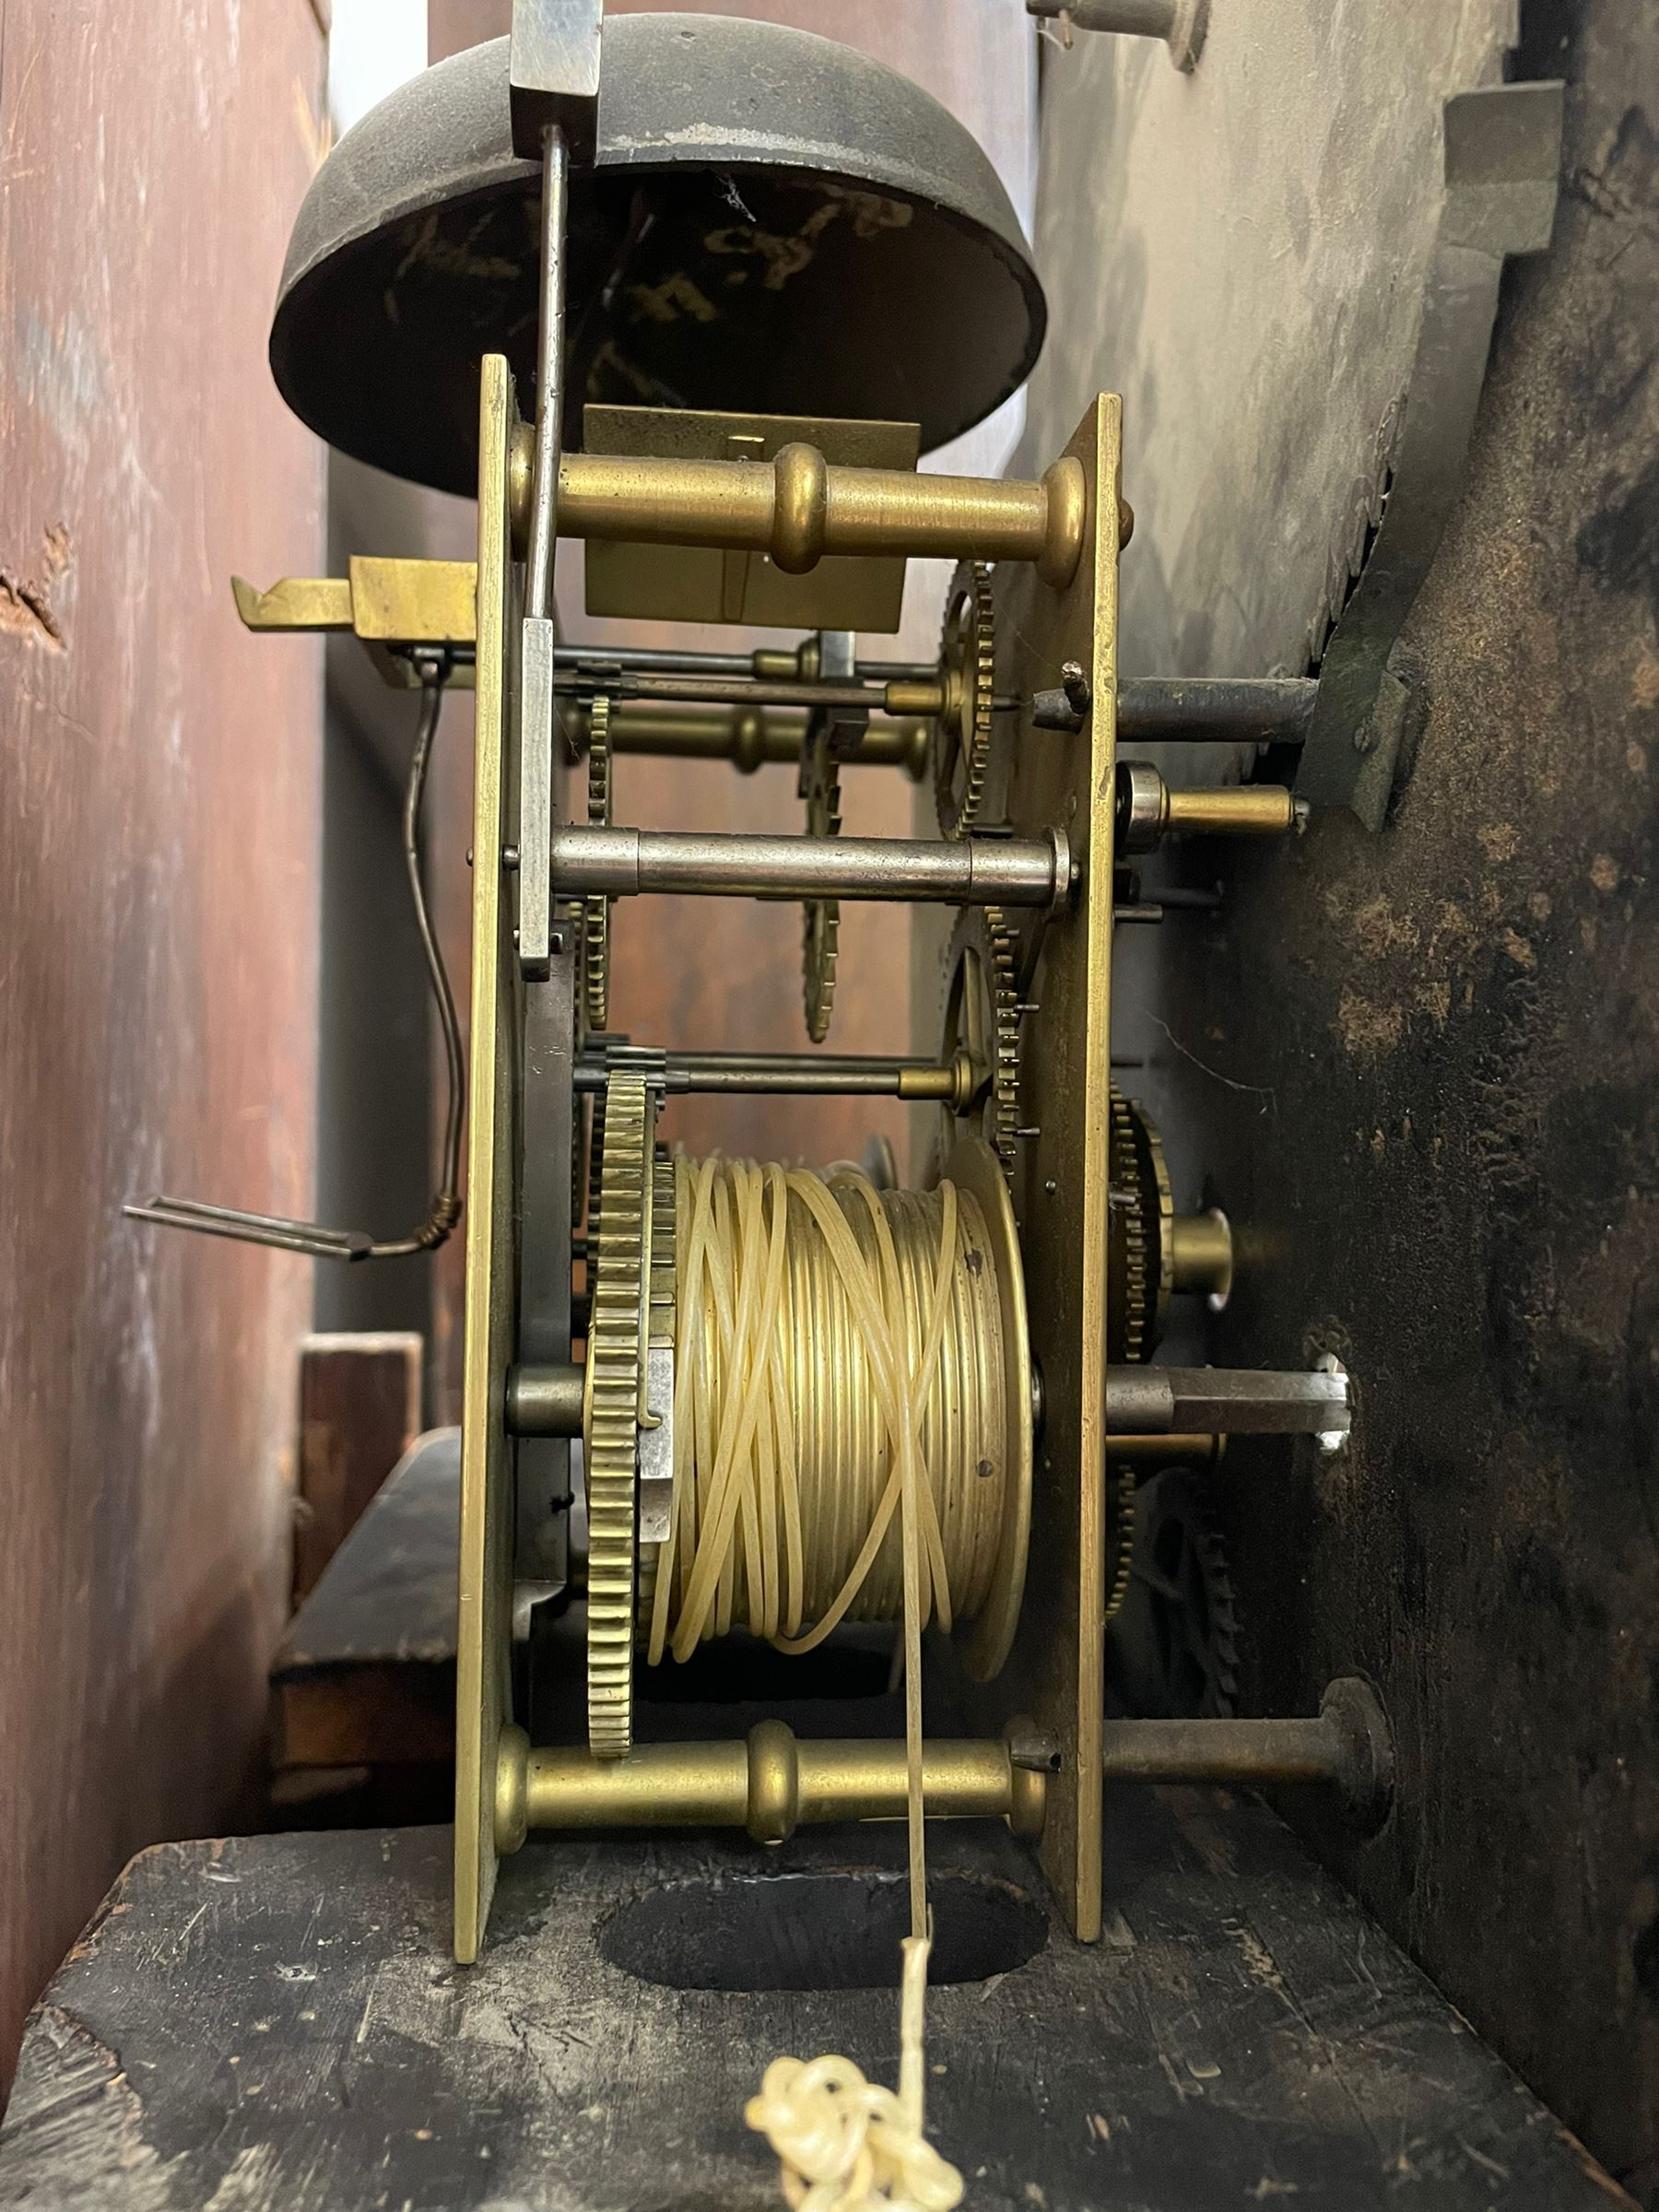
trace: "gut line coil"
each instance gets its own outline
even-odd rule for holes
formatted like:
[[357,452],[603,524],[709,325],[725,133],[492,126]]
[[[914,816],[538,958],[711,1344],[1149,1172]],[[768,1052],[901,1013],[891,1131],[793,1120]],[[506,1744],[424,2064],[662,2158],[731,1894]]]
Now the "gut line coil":
[[[880,1190],[852,1167],[819,1172],[717,1158],[612,1173],[639,1157],[641,1131],[618,1127],[613,1098],[605,1133],[587,1418],[591,1535],[588,1586],[591,1683],[606,1689],[626,1643],[629,1663],[688,1659],[704,1640],[745,1630],[793,1653],[809,1651],[843,1621],[899,1621],[904,1609],[900,1500],[906,1453],[915,1454],[921,1619],[956,1636],[966,1669],[982,1680],[999,1671],[1013,1639],[1025,1577],[1031,1468],[1030,1369],[1017,1236],[1005,1181],[990,1148],[976,1138],[957,1145],[933,1190]],[[645,1255],[654,1248],[654,1280],[673,1285],[673,1490],[665,1542],[634,1540],[631,1512],[614,1543],[603,1521],[607,1399],[615,1396],[629,1426],[641,1381]],[[595,1754],[627,1747],[614,1696],[595,1706],[611,1735],[594,1735]]]
[[701,1640],[742,1625],[793,1653],[810,1650],[844,1619],[897,1620],[903,1602],[899,1504],[905,1452],[918,1458],[923,1618],[945,1629],[982,1614],[996,1576],[1011,1479],[1001,1297],[980,1201],[947,1178],[932,1192],[882,1192],[850,1168],[827,1174],[713,1159],[676,1163],[677,1312],[674,1501],[671,1531],[656,1559],[648,1656],[688,1658]]

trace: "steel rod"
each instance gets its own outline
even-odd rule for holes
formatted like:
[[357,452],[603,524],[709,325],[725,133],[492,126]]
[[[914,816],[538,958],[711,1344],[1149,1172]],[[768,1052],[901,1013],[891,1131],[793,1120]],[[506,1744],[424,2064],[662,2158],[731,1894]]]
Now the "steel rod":
[[[932,694],[938,688],[938,669],[925,665],[859,660],[850,684],[817,685],[756,663],[794,656],[688,652],[653,648],[597,649],[560,645],[555,654],[563,690],[585,688],[607,669],[620,673],[616,697],[668,703],[793,706],[868,704],[878,709],[888,688]],[[1318,683],[1313,678],[1206,679],[1141,678],[1124,680],[1118,691],[1117,731],[1122,743],[1303,743],[1312,721]],[[895,707],[906,715],[937,712],[930,703]],[[569,680],[585,674],[589,685]]]
[[944,711],[945,688],[935,673],[921,682],[866,683],[710,675],[657,675],[622,672],[608,677],[591,671],[586,678],[568,673],[558,679],[556,688],[565,696],[600,688],[615,699],[751,708],[852,709],[905,716],[933,716]]
[[788,899],[820,897],[864,900],[1051,907],[1069,897],[1073,872],[1068,845],[1057,831],[1050,841],[973,837],[958,841],[688,833],[566,826],[555,830],[551,839],[552,883],[558,895],[661,893]]
[[1026,0],[1027,13],[1034,17],[1055,18],[1065,12],[1077,29],[1113,32],[1167,40],[1171,36],[1176,18],[1176,0]]
[[809,1060],[794,1061],[782,1056],[770,1065],[748,1066],[722,1065],[717,1056],[669,1062],[669,1088],[702,1094],[815,1095],[900,1095],[902,1070],[898,1063],[863,1062],[818,1066]]
[[747,677],[756,674],[751,653],[724,653],[687,649],[565,643],[556,649],[556,665],[561,670],[604,670],[613,668],[630,673],[727,675]]
[[1337,1730],[1323,1717],[1295,1719],[1151,1719],[1107,1720],[1102,1726],[1102,1761],[1105,1778],[1113,1781],[1208,1783],[1241,1785],[1331,1782],[1337,1779],[1345,1747]]
[[[557,649],[556,665],[562,669],[618,669],[626,673],[697,675],[804,680],[799,651],[763,648],[751,652],[722,652],[667,647],[613,646],[566,642]],[[853,677],[864,683],[925,682],[937,679],[936,664],[877,661],[860,658],[854,665]]]
[[680,1078],[688,1091],[709,1093],[739,1092],[790,1094],[901,1095],[907,1075],[919,1078],[935,1077],[947,1085],[953,1080],[952,1069],[917,1061],[811,1054],[746,1055],[710,1053],[669,1057],[670,1088]]
[[1102,1775],[1109,1782],[1209,1783],[1239,1787],[1313,1785],[1333,1788],[1348,1817],[1362,1828],[1375,1828],[1385,1818],[1394,1788],[1394,1748],[1388,1719],[1371,1686],[1359,1677],[1343,1677],[1327,1685],[1317,1718],[1249,1718],[1107,1719],[1101,1728]]
[[580,1437],[583,1427],[585,1371],[582,1366],[568,1363],[518,1364],[509,1371],[503,1414],[508,1433],[524,1438]]
[[[1311,726],[1318,686],[1315,678],[1187,678],[1147,677],[1124,679],[1117,696],[1117,731],[1124,743],[1234,742],[1300,744]],[[562,644],[556,649],[556,666],[565,675],[616,670],[625,677],[737,679],[744,683],[783,688],[782,704],[805,705],[803,677],[784,669],[797,655],[763,649],[753,653],[647,647],[610,647]],[[937,685],[938,669],[933,665],[859,659],[853,670],[854,686]],[[626,696],[668,697],[653,688]],[[471,659],[467,648],[456,649],[456,660]],[[699,689],[699,700],[712,696]]]
[[1109,1430],[1119,1434],[1156,1434],[1177,1431],[1200,1434],[1312,1434],[1335,1439],[1347,1432],[1351,1422],[1349,1380],[1340,1370],[1299,1371],[1114,1366],[1107,1370],[1107,1416]]
[[[735,706],[864,707],[899,716],[935,716],[944,706],[943,688],[936,670],[860,664],[853,680],[841,683],[756,673],[751,667],[728,665],[742,656],[712,656],[702,665],[657,670],[622,663],[606,683],[603,655],[570,664],[561,648],[559,690],[581,691],[601,682],[616,698]],[[1302,743],[1310,727],[1317,685],[1313,679],[1133,679],[1119,688],[1117,726],[1120,742]],[[1006,712],[1020,703],[999,696],[994,704]]]
[[564,251],[569,182],[569,151],[562,128],[550,124],[544,136],[543,217],[541,249],[541,305],[537,366],[537,406],[528,537],[524,610],[527,618],[543,618],[550,614],[560,463],[565,319]]
[[1311,724],[1318,682],[1312,678],[1144,678],[1124,680],[1118,693],[1117,725],[1120,742],[1230,741],[1301,743]]
[[[971,1082],[971,1068],[920,1059],[808,1053],[790,1054],[711,1053],[665,1055],[664,1082],[668,1094],[847,1095],[893,1096],[911,1100],[954,1101]],[[574,1087],[584,1093],[603,1091],[609,1073],[606,1062],[595,1060],[577,1065]]]

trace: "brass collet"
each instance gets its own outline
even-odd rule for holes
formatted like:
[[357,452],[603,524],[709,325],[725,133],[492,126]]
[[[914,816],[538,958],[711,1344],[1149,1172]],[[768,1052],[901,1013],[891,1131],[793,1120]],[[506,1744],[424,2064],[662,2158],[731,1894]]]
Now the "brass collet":
[[[801,1824],[903,1818],[907,1787],[906,1751],[901,1740],[797,1739],[787,1724],[771,1720],[754,1726],[746,1740],[637,1746],[620,1758],[601,1761],[580,1748],[535,1748],[516,1724],[502,1728],[498,1752],[494,1841],[502,1855],[519,1849],[530,1829],[743,1827],[759,1843],[781,1843]],[[931,1739],[924,1747],[924,1798],[927,1816],[1004,1818],[1017,1835],[1040,1835],[1046,1812],[1047,1775],[1041,1767],[1016,1759],[1017,1723],[1006,1739]]]
[[1188,787],[1171,787],[1152,762],[1121,759],[1116,765],[1115,817],[1118,852],[1131,856],[1154,851],[1165,834],[1249,836],[1277,836],[1303,829],[1309,807],[1289,788],[1265,784]]

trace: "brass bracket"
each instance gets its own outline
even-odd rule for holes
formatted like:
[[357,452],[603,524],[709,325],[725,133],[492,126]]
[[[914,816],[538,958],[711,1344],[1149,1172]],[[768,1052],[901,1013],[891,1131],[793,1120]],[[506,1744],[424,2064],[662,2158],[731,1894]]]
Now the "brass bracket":
[[[832,555],[806,575],[789,575],[759,549],[594,541],[586,549],[586,610],[598,616],[740,623],[790,629],[892,632],[900,627],[906,564],[902,557]],[[771,465],[784,447],[803,441],[819,451],[828,464],[914,473],[920,451],[920,430],[915,423],[837,420],[590,404],[584,410],[583,451],[590,454]]]
[[[353,555],[347,578],[283,578],[263,593],[240,577],[230,579],[238,613],[245,627],[253,631],[352,632],[366,644],[386,681],[400,688],[413,688],[419,680],[410,658],[417,650],[475,646],[477,628],[477,565],[473,562]],[[458,670],[451,680],[465,687],[467,672]]]

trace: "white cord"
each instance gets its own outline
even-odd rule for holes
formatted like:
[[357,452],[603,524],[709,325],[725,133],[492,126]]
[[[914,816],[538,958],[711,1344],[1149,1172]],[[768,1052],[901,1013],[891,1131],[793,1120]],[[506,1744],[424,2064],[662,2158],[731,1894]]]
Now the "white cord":
[[[806,2064],[784,2056],[767,2068],[760,2093],[745,2107],[748,2125],[765,2135],[781,2161],[783,2194],[794,2212],[949,2212],[964,2195],[963,2177],[924,2138],[920,2107],[867,2078],[846,2057],[830,2055]],[[922,2018],[928,1943],[912,1937],[904,1941],[900,2073],[920,2078],[923,2069]]]
[[[745,2116],[779,2156],[782,2191],[794,2212],[951,2212],[965,2184],[924,2136],[924,2007],[929,1942],[923,1782],[922,1631],[931,1615],[950,1626],[953,1583],[991,1568],[1001,1515],[1001,1368],[982,1222],[974,1244],[963,1241],[969,1200],[947,1182],[927,1199],[877,1192],[861,1173],[839,1170],[827,1178],[754,1163],[680,1160],[676,1171],[677,1272],[674,1511],[653,1594],[649,1658],[688,1657],[706,1633],[724,1633],[741,1605],[751,1628],[789,1651],[807,1650],[844,1618],[870,1580],[895,1511],[900,1514],[911,1933],[902,1945],[900,2084],[897,2092],[872,2082],[845,2056],[774,2060]],[[815,1567],[822,1594],[826,1561],[839,1584],[824,1606],[807,1606]],[[803,1482],[804,1470],[828,1445],[826,1481]],[[850,1565],[845,1560],[860,1516],[866,1525]]]
[[989,1240],[976,1202],[947,1182],[932,1194],[880,1193],[856,1170],[818,1174],[714,1159],[676,1162],[677,1317],[674,1482],[669,1535],[654,1558],[647,1658],[688,1660],[701,1640],[742,1625],[793,1653],[810,1650],[845,1618],[901,1618],[907,1576],[900,1507],[908,1467],[917,1479],[917,1598],[921,1625],[973,1617],[987,1599],[998,1566],[1004,1522],[1006,1423],[999,1288],[983,1257]]

